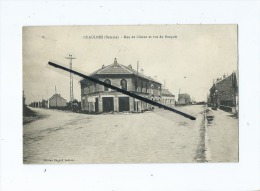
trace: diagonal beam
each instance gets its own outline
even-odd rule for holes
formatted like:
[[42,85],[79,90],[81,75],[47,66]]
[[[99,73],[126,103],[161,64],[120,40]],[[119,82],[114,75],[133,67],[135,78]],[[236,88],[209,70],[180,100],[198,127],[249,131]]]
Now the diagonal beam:
[[135,94],[117,87],[106,83],[91,77],[78,72],[60,65],[56,64],[52,62],[48,62],[48,64],[56,68],[61,69],[68,72],[72,73],[81,77],[89,80],[93,82],[104,86],[112,89],[129,96],[145,102],[152,105],[171,111],[183,116],[192,120],[195,120],[196,118],[190,115],[172,108],[156,102],[151,100]]

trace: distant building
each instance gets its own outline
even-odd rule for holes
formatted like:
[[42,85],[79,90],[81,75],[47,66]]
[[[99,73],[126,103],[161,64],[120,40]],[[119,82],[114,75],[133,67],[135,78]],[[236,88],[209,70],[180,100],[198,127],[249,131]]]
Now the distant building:
[[34,107],[44,108],[48,108],[48,100],[42,99],[42,101],[34,102],[30,103],[29,106]]
[[175,104],[175,95],[173,95],[168,89],[164,89],[163,87],[162,92],[162,102],[160,102],[164,105],[169,106],[174,106]]
[[235,112],[236,110],[237,112],[238,100],[238,85],[237,76],[235,72],[232,73],[232,74],[226,77],[227,76],[223,76],[223,79],[220,78],[216,80],[216,81],[210,89],[210,94],[208,98],[208,102],[209,106],[211,106],[215,108],[220,108],[226,110]]
[[54,94],[49,100],[49,108],[65,108],[67,105],[67,101],[63,98],[62,98],[60,94]]
[[193,105],[197,103],[195,100],[192,100],[191,102]]
[[23,92],[23,106],[25,106],[26,96],[25,98],[24,90]]
[[48,108],[48,100],[42,99],[42,100],[41,104],[42,102],[41,106],[44,108]]
[[181,94],[179,94],[178,99],[178,105],[186,105],[191,104],[191,98],[189,94],[185,93]]
[[[139,112],[153,108],[151,105],[139,100],[133,98],[119,92],[115,91],[111,89],[95,83],[86,79],[82,79],[80,82],[81,86],[81,107],[82,111],[89,112],[99,113],[106,112],[119,112],[128,111],[132,112],[134,111]],[[143,74],[143,69],[140,73],[133,69],[131,65],[127,66],[118,63],[115,58],[113,63],[107,66],[103,66],[99,69],[90,75],[91,77],[112,85],[121,88],[130,92],[149,99],[160,102],[161,100],[161,83],[154,79],[150,77]]]
[[33,102],[29,104],[31,107],[40,107],[40,102]]

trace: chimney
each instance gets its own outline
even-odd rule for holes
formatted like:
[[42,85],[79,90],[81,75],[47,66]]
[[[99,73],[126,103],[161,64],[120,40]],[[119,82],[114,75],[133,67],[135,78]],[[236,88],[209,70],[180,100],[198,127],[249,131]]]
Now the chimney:
[[154,79],[157,80],[157,76],[154,76]]
[[117,59],[115,58],[114,60],[114,64],[117,65]]
[[132,69],[132,65],[131,64],[127,67],[131,69]]
[[105,65],[102,65],[102,69],[105,68]]
[[144,74],[144,70],[142,68],[141,70],[141,74]]

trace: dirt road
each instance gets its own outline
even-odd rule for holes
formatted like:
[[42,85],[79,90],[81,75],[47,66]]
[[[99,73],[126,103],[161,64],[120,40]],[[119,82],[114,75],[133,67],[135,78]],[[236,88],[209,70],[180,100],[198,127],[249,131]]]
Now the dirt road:
[[[199,127],[194,126],[196,122],[185,118],[172,112],[159,109],[152,112],[147,112],[139,114],[114,114],[92,115],[80,114],[46,109],[32,108],[32,110],[48,117],[33,122],[29,124],[24,125],[24,142],[23,146],[24,158],[24,163],[106,163],[153,163],[157,162],[161,163],[176,162],[196,162],[196,154],[199,141]],[[203,106],[187,106],[180,109],[196,117],[203,110]]]

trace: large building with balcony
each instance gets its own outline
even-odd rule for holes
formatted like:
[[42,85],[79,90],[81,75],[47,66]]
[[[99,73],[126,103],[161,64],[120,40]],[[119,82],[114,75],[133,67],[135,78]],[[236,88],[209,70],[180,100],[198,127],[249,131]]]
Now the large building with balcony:
[[228,111],[237,112],[238,110],[238,83],[237,76],[236,72],[234,72],[230,75],[223,75],[223,78],[219,78],[215,81],[214,81],[213,85],[210,89],[210,94],[208,98],[208,104],[214,108],[219,108]]
[[[144,102],[128,96],[99,84],[93,82],[83,78],[80,82],[81,88],[81,104],[83,112],[92,113],[115,112],[140,112],[152,109],[153,106]],[[116,57],[113,63],[107,66],[103,66],[99,69],[91,74],[90,73],[90,77],[94,78],[117,87],[119,87],[130,92],[149,99],[159,102],[161,101],[161,83],[155,79],[148,76],[144,75],[143,70],[139,72],[133,69],[131,65],[125,66],[117,62]]]

